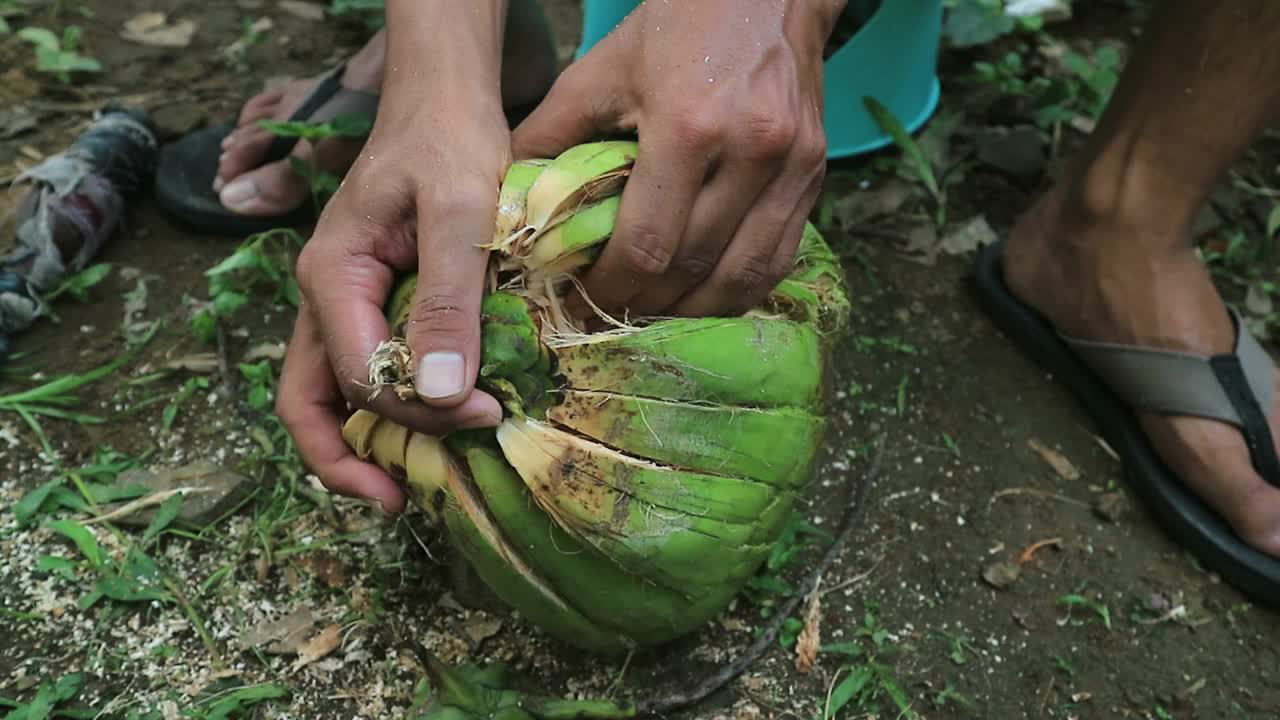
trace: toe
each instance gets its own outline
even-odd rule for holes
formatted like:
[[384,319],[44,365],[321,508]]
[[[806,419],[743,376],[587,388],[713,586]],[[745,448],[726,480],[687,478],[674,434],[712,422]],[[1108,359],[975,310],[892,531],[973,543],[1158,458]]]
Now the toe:
[[268,130],[255,126],[241,127],[231,134],[224,143],[223,151],[220,157],[216,177],[224,184],[259,165],[263,157],[275,136]]
[[241,175],[225,185],[219,193],[220,200],[227,208],[239,214],[259,216],[279,214],[291,211],[308,199],[308,189],[304,180],[293,172],[290,160],[286,158]]
[[244,104],[241,110],[238,120],[237,125],[242,126],[254,123],[261,119],[273,117],[278,110],[285,93],[285,88],[276,88],[257,94]]

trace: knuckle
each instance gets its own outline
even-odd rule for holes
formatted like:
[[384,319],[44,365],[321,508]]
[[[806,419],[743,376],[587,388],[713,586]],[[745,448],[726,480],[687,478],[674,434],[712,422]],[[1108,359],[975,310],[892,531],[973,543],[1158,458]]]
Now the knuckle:
[[746,292],[754,290],[768,282],[771,274],[771,264],[769,259],[765,259],[755,255],[749,255],[731,265],[725,276],[725,286],[732,291]]
[[709,276],[715,268],[715,261],[703,255],[690,255],[676,260],[673,264],[673,269],[685,276],[697,280],[702,280]]
[[658,275],[664,273],[671,265],[673,258],[672,243],[667,240],[663,234],[652,228],[641,227],[634,230],[625,246],[624,260],[631,270],[646,275]]
[[746,119],[742,142],[745,151],[754,158],[769,160],[776,160],[786,156],[793,151],[798,133],[798,126],[793,118],[785,114],[765,113],[757,113]]
[[684,147],[692,149],[702,149],[712,146],[715,142],[719,134],[719,128],[717,123],[710,113],[704,111],[700,108],[689,108],[676,113],[671,124],[674,136],[680,143]]
[[459,294],[454,288],[444,287],[422,287],[409,312],[409,324],[429,331],[435,334],[467,334],[477,319],[467,312],[465,303],[460,300]]

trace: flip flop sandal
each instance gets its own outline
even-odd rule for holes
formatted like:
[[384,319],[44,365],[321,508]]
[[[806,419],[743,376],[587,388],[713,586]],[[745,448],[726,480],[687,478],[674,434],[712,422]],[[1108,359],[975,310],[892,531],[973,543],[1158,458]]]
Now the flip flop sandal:
[[1228,423],[1239,429],[1247,444],[1254,469],[1269,483],[1280,486],[1280,464],[1274,448],[1267,412],[1272,406],[1274,375],[1272,360],[1243,325],[1240,316],[1231,310],[1237,336],[1234,352],[1211,356],[1125,345],[1085,341],[1063,336],[1039,313],[1013,296],[1002,278],[1003,241],[980,250],[972,280],[978,303],[1005,334],[1072,391],[1100,428],[1107,441],[1125,460],[1134,490],[1165,528],[1201,561],[1227,581],[1262,604],[1280,608],[1280,560],[1246,545],[1217,513],[1188,490],[1160,458],[1143,432],[1132,408],[1174,415],[1198,416]]
[[[286,213],[268,216],[252,216],[235,213],[223,206],[212,186],[215,177],[223,139],[235,129],[235,124],[196,130],[162,149],[158,167],[155,188],[157,200],[162,209],[193,229],[215,234],[243,236],[279,227],[298,227],[315,221],[319,214],[310,200]],[[346,67],[343,63],[326,74],[290,117],[290,121],[326,122],[341,114],[363,114],[375,117],[379,95],[341,86],[341,80]],[[268,147],[259,166],[282,160],[291,153],[299,137],[276,137]]]

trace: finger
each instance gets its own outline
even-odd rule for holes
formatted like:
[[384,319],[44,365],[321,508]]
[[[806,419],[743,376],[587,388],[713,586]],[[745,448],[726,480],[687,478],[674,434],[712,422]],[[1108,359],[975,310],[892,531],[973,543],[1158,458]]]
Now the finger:
[[700,119],[689,119],[654,131],[652,135],[642,132],[636,163],[624,189],[613,233],[597,260],[582,278],[582,288],[588,298],[607,313],[620,314],[629,310],[628,304],[645,291],[661,291],[668,279],[664,276],[676,254],[689,222],[693,206],[711,165],[713,128],[699,125]]
[[[757,305],[790,273],[806,219],[814,204],[821,186],[824,165],[819,162],[819,170],[795,170],[781,174],[766,190],[744,220],[721,260],[707,280],[674,306],[673,315],[688,316],[738,315]],[[797,168],[808,164],[797,162]],[[797,195],[796,187],[804,189]]]
[[375,501],[385,512],[400,512],[405,506],[404,492],[390,476],[376,465],[362,461],[354,454],[341,435],[342,420],[336,411],[342,397],[334,380],[318,330],[308,307],[299,310],[293,334],[284,357],[275,411],[293,438],[302,461],[329,491],[342,495]]
[[421,433],[441,435],[461,427],[483,427],[496,425],[501,419],[500,409],[491,397],[479,393],[446,411],[419,402],[400,400],[393,391],[373,392],[367,361],[381,343],[390,338],[390,330],[382,308],[397,275],[414,267],[412,240],[382,241],[378,248],[367,238],[372,234],[389,232],[385,227],[371,227],[350,220],[352,213],[332,212],[336,207],[331,203],[319,225],[324,229],[310,240],[299,258],[297,275],[304,299],[311,303],[314,317],[341,394],[352,407],[367,409]]
[[418,278],[406,329],[407,341],[417,364],[414,381],[419,396],[429,405],[442,408],[482,402],[481,406],[500,415],[497,401],[484,393],[472,393],[479,367],[480,333],[480,311],[487,271],[488,251],[478,246],[481,240],[491,235],[495,220],[499,178],[479,178],[456,182],[441,181],[436,188],[425,189],[418,203]]
[[621,130],[620,116],[622,104],[611,82],[602,82],[601,78],[613,78],[608,74],[599,73],[600,62],[593,58],[589,65],[576,65],[562,73],[542,101],[512,132],[512,151],[515,159],[552,158],[572,146],[595,139],[600,133]]
[[670,310],[673,305],[712,273],[747,213],[779,169],[773,158],[737,155],[715,169],[708,183],[698,194],[682,240],[662,284],[644,291],[629,304],[629,311],[638,315],[658,315]]

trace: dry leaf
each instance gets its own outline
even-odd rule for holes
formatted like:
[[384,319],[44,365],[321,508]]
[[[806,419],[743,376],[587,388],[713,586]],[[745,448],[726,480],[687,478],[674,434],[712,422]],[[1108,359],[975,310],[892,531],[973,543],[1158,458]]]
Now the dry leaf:
[[314,626],[315,620],[310,608],[304,605],[297,608],[289,614],[274,620],[263,621],[241,636],[241,644],[244,649],[251,649],[265,646],[266,652],[274,654],[293,654],[299,652],[299,648]]
[[1062,479],[1073,481],[1080,479],[1080,471],[1064,455],[1045,446],[1037,438],[1030,438],[1027,445],[1044,459]]
[[1248,312],[1256,316],[1263,317],[1270,315],[1273,310],[1273,303],[1269,293],[1262,287],[1260,283],[1253,283],[1249,285],[1244,303]]
[[796,660],[795,667],[799,673],[806,674],[811,671],[816,664],[818,650],[821,643],[820,618],[820,594],[815,590],[809,597],[804,626],[797,638],[796,647]]
[[325,11],[323,7],[315,4],[298,0],[280,0],[278,4],[281,9],[288,13],[306,20],[315,21],[322,21],[325,16]]
[[186,19],[170,24],[165,13],[153,12],[141,13],[124,22],[124,30],[120,36],[126,40],[140,44],[157,47],[183,48],[189,46],[195,33],[197,26],[194,21]]
[[331,624],[305,642],[297,647],[298,657],[292,667],[293,671],[327,656],[335,650],[341,644],[341,627],[336,624]]
[[165,369],[178,370],[185,370],[197,373],[211,373],[217,371],[219,366],[216,354],[210,353],[200,353],[183,356],[166,362],[160,366]]
[[939,244],[939,249],[949,255],[963,255],[973,252],[986,245],[996,242],[998,238],[988,223],[984,215],[978,215],[945,236]]
[[471,639],[473,643],[479,643],[495,635],[500,631],[502,623],[500,619],[494,619],[481,616],[473,616],[465,621],[462,627],[464,633]]
[[1021,574],[1021,566],[1016,563],[1005,560],[999,560],[987,566],[982,573],[982,579],[990,585],[998,589],[1003,589],[1013,584]]
[[260,359],[282,360],[286,350],[286,345],[282,342],[265,342],[256,345],[248,349],[245,354],[244,361],[251,362]]
[[349,568],[336,556],[331,553],[319,551],[315,551],[306,554],[298,558],[297,563],[302,569],[330,588],[336,588],[345,587],[348,583]]

